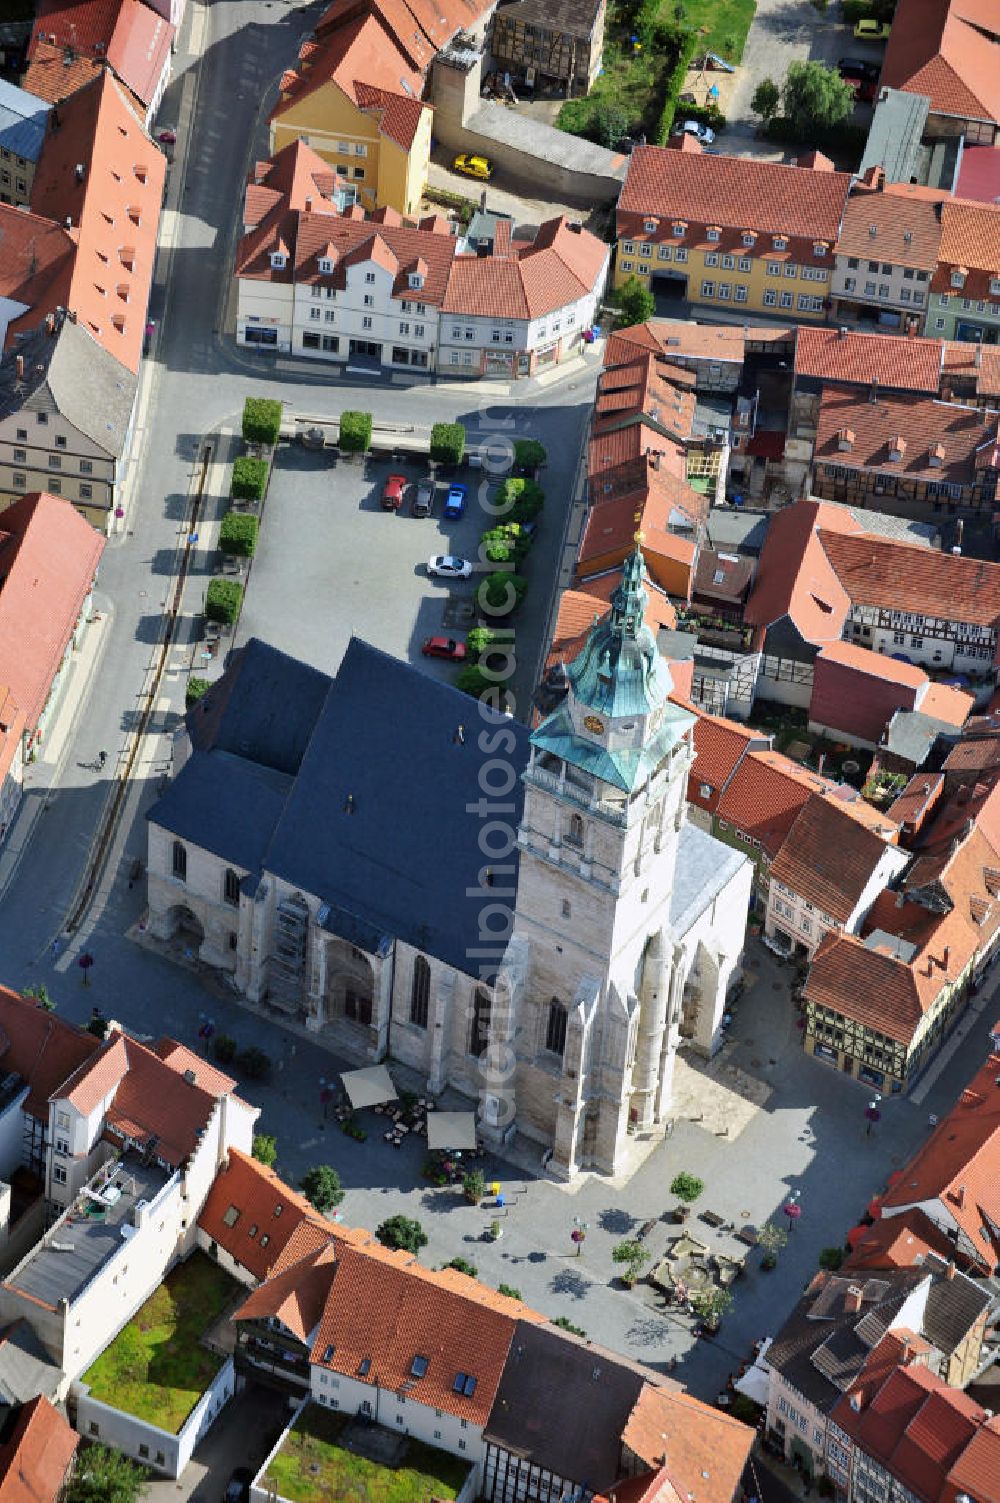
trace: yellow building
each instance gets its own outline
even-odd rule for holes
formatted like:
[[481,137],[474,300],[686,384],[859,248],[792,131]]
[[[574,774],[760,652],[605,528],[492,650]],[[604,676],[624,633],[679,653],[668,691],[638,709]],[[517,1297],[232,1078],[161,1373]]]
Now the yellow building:
[[743,314],[751,312],[805,320],[822,319],[827,311],[836,242],[851,183],[851,175],[835,172],[829,160],[814,152],[793,166],[706,154],[692,137],[684,135],[669,147],[640,147],[633,150],[617,211],[617,247],[613,285],[618,288],[634,274],[655,294]]
[[301,49],[298,67],[282,76],[279,101],[270,117],[270,148],[272,156],[295,139],[301,139],[357,189],[359,202],[368,210],[388,205],[404,215],[416,212],[426,181],[430,155],[432,108],[421,100],[423,77],[398,49],[373,15],[365,14],[344,23]]

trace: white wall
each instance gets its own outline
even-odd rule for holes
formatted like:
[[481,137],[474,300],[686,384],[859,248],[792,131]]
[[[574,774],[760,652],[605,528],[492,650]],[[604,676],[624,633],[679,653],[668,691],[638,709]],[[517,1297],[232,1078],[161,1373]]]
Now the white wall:
[[311,1390],[313,1398],[323,1406],[352,1414],[357,1414],[365,1403],[369,1404],[372,1418],[385,1428],[409,1435],[427,1444],[449,1452],[479,1469],[483,1454],[482,1427],[470,1421],[464,1422],[454,1415],[429,1407],[419,1401],[419,1382],[413,1391],[405,1395],[371,1385],[353,1377],[337,1375],[313,1363],[311,1367]]
[[227,1401],[233,1396],[236,1382],[232,1357],[228,1357],[209,1388],[202,1394],[179,1432],[173,1434],[91,1397],[85,1385],[79,1384],[76,1427],[81,1436],[112,1446],[166,1476],[176,1479],[187,1465],[196,1446],[208,1431]]
[[[875,271],[869,271],[869,258],[853,258],[859,260],[858,268],[848,267],[848,257],[837,254],[831,284],[831,296],[863,303],[874,308],[915,314],[921,329],[927,309],[930,283],[928,271],[920,272],[925,280],[920,280],[916,269],[910,269],[910,277],[905,276],[904,267],[880,260],[876,263],[879,248],[877,236],[872,242],[871,262],[878,264]],[[890,273],[883,274],[882,265],[891,264]],[[883,287],[887,289],[883,296],[880,291]],[[853,288],[846,285],[853,280]]]
[[28,1094],[28,1087],[24,1086],[22,1090],[13,1098],[0,1117],[0,1179],[7,1180],[15,1169],[21,1165],[23,1152],[24,1114],[22,1108]]

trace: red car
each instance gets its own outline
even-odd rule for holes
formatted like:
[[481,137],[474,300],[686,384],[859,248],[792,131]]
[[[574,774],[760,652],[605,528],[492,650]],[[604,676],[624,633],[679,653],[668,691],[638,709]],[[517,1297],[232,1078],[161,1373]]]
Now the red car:
[[466,644],[444,636],[433,636],[428,638],[423,642],[421,650],[423,655],[433,657],[442,658],[450,661],[461,662],[466,659]]
[[382,509],[398,511],[402,505],[406,483],[406,477],[398,474],[391,474],[386,480],[382,494]]

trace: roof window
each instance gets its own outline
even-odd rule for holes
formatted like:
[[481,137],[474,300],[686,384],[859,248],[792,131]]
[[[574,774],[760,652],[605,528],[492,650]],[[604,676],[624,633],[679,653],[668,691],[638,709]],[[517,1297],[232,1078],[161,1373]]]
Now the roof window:
[[248,1236],[252,1239],[256,1238],[259,1229],[258,1224],[254,1223],[249,1228]]
[[287,259],[285,253],[281,251],[273,251],[270,256],[270,264],[273,269],[284,269]]
[[371,1367],[371,1357],[364,1357],[360,1363],[357,1370],[357,1375],[363,1378],[367,1376]]
[[332,273],[333,269],[333,262],[329,257],[323,256],[319,258],[319,270],[321,274],[328,275]]
[[675,220],[672,224],[672,234],[676,237],[680,237],[685,235],[687,230],[687,223],[682,220]]
[[774,250],[783,251],[787,249],[788,243],[787,237],[781,234],[772,236],[772,243]]
[[453,1391],[466,1397],[470,1397],[474,1394],[477,1383],[476,1377],[459,1371],[456,1375],[453,1385]]
[[260,1239],[260,1244],[259,1244],[262,1249],[269,1245],[270,1240],[270,1236],[267,1234],[263,1234]]
[[240,1218],[241,1212],[235,1205],[230,1205],[224,1214],[222,1219],[224,1224],[229,1227],[234,1227]]
[[428,1370],[429,1364],[429,1358],[419,1354],[414,1356],[409,1373],[414,1377],[419,1379],[425,1376]]
[[322,1361],[326,1363],[330,1362],[334,1355],[335,1349],[335,1345],[329,1342],[325,1347],[323,1354]]
[[279,1217],[282,1213],[283,1209],[283,1204],[279,1202],[275,1206],[273,1214],[275,1218]]
[[409,275],[408,284],[411,289],[418,290],[424,286],[424,276],[419,273],[413,273]]

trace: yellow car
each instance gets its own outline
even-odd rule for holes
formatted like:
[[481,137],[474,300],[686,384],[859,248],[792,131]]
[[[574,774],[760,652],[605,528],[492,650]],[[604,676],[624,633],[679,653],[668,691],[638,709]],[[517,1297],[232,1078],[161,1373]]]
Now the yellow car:
[[891,22],[880,22],[872,18],[859,20],[854,27],[854,36],[858,39],[873,41],[886,41],[890,34]]
[[469,177],[488,181],[494,175],[494,167],[490,159],[482,155],[461,154],[453,160],[453,170]]

